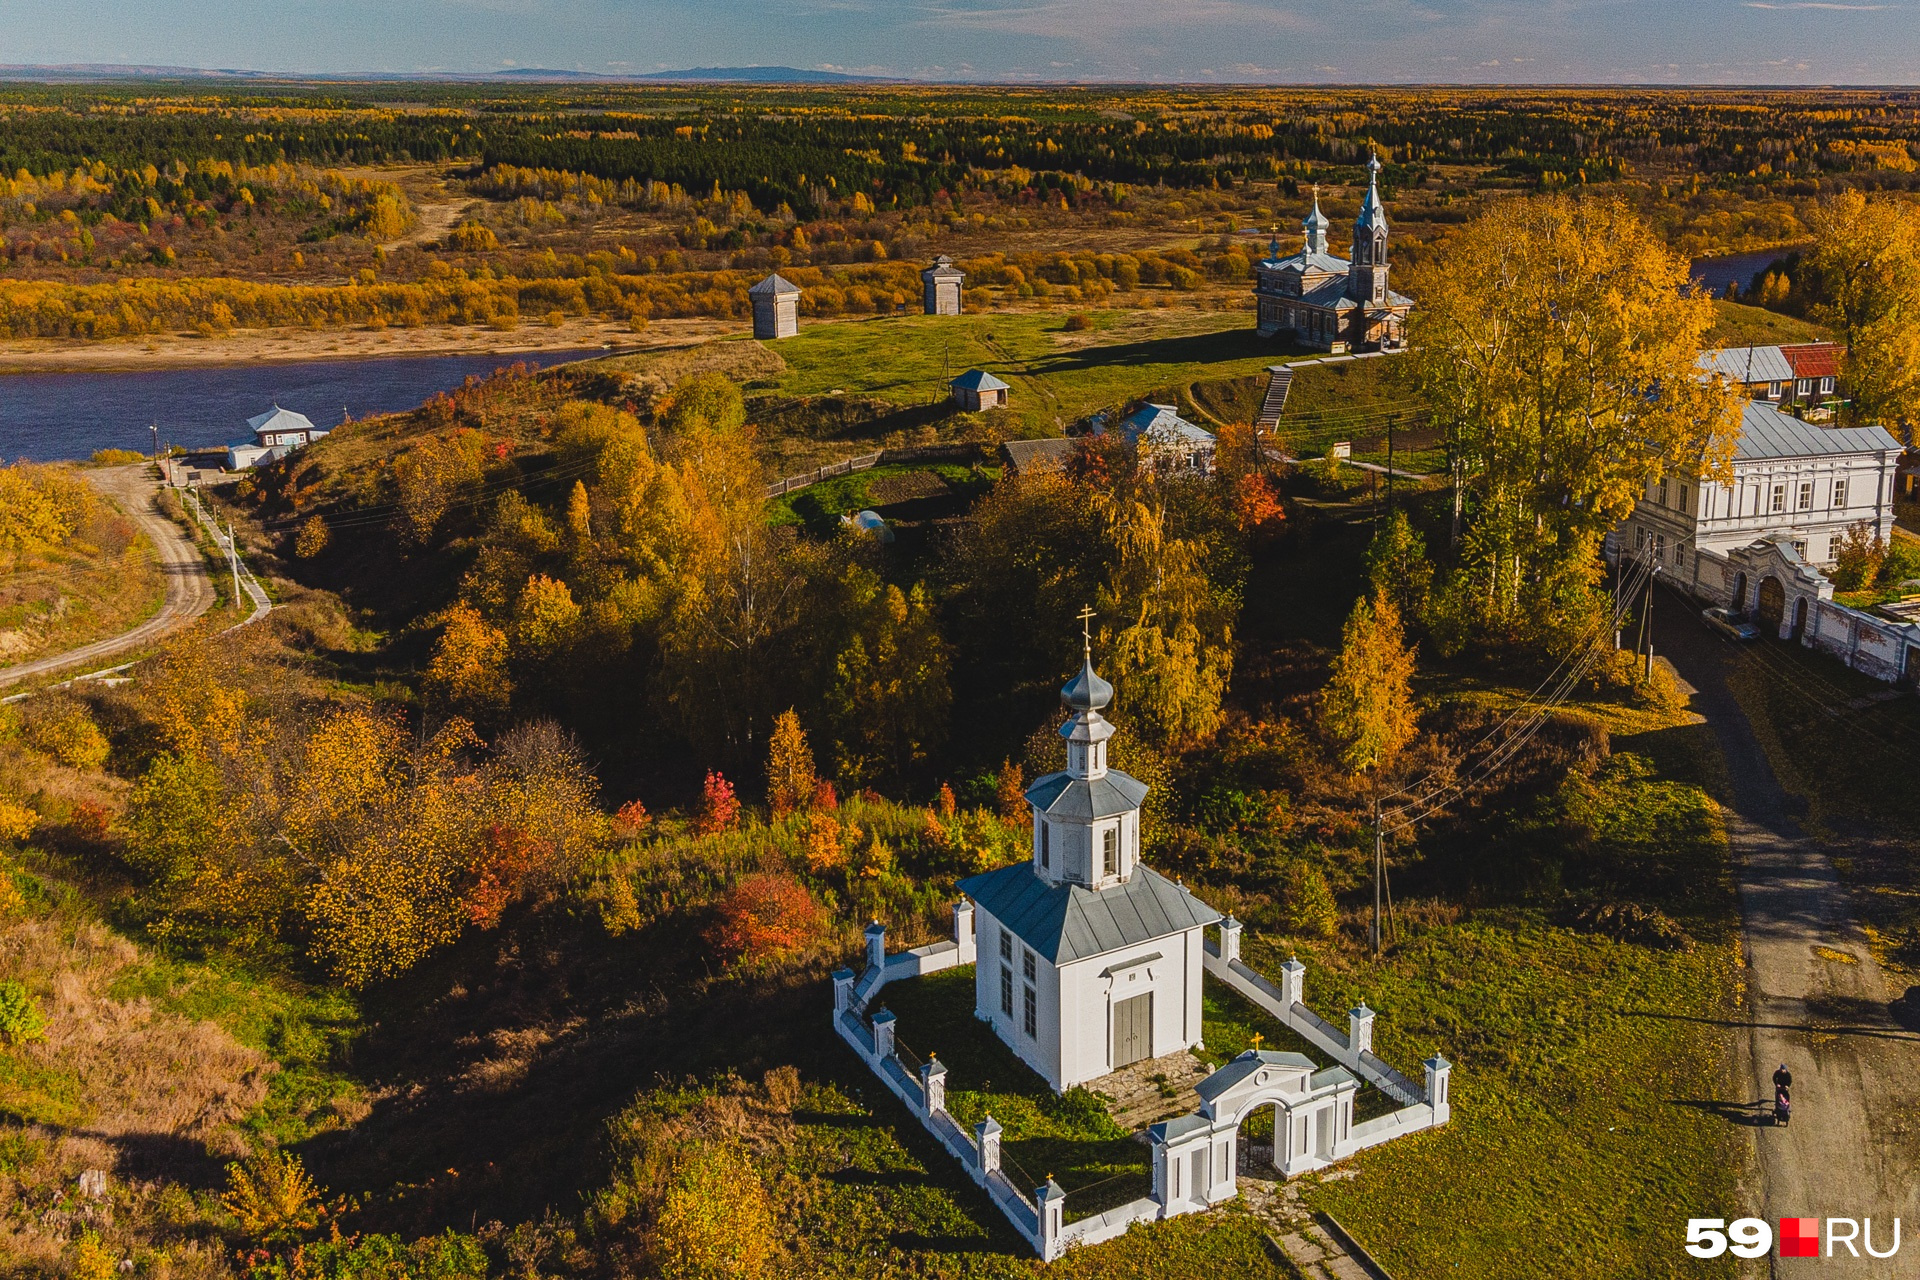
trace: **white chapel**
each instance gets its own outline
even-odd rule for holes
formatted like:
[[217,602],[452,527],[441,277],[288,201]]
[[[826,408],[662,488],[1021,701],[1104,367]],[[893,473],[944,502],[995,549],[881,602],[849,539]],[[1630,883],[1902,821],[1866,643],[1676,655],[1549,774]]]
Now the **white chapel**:
[[1024,793],[1033,815],[1032,858],[958,883],[976,911],[976,1014],[1058,1093],[1137,1061],[1197,1046],[1202,1042],[1203,931],[1222,916],[1197,898],[1140,861],[1140,811],[1148,786],[1107,766],[1107,748],[1116,728],[1101,715],[1114,691],[1091,667],[1090,648],[1081,670],[1061,691],[1070,716],[1059,731],[1067,744],[1067,768],[1035,780]]

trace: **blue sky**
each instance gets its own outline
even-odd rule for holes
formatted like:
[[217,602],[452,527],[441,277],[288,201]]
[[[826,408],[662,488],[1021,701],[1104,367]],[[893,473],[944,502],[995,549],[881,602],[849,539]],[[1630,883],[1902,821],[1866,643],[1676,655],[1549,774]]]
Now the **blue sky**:
[[0,62],[159,64],[298,72],[470,72],[519,66],[623,72],[711,65],[778,64],[935,79],[1353,82],[1819,84],[1920,82],[1920,0],[1250,0],[134,0],[0,0]]

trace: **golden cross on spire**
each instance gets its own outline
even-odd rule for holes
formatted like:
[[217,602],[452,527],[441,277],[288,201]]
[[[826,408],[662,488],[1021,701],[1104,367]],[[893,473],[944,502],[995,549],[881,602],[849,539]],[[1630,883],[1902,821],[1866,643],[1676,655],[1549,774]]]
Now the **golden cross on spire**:
[[1250,1043],[1252,1048],[1258,1052],[1264,1040],[1263,1034],[1256,1032],[1251,1036]]
[[1083,605],[1083,609],[1077,616],[1083,623],[1083,638],[1084,652],[1086,659],[1090,662],[1090,622],[1093,617],[1097,616],[1090,607]]

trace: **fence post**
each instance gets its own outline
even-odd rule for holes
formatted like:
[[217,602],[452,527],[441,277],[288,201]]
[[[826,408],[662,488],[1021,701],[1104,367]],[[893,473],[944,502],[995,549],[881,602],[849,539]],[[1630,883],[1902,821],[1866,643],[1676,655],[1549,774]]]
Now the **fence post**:
[[1283,1007],[1290,1010],[1294,1004],[1304,1003],[1304,983],[1306,967],[1294,957],[1290,958],[1280,966],[1281,970],[1280,990]]
[[945,1081],[948,1069],[934,1056],[930,1056],[929,1061],[921,1066],[920,1073],[925,1107],[928,1118],[945,1110]]
[[1450,1117],[1450,1063],[1436,1051],[1434,1056],[1424,1061],[1427,1100],[1433,1111],[1433,1122],[1437,1125],[1447,1123]]
[[978,1157],[978,1166],[983,1179],[1000,1169],[1000,1146],[1003,1127],[989,1115],[974,1128]]
[[1371,1042],[1374,1012],[1363,1002],[1349,1011],[1349,1051],[1355,1055],[1371,1051]]
[[873,1048],[875,1057],[883,1061],[894,1055],[895,1029],[896,1017],[891,1011],[882,1010],[872,1018]]
[[1063,1223],[1064,1201],[1066,1194],[1050,1175],[1047,1182],[1036,1190],[1035,1197],[1039,1220],[1040,1238],[1040,1250],[1043,1260],[1052,1261],[1057,1257],[1060,1249],[1059,1237]]
[[1219,924],[1219,941],[1220,957],[1223,963],[1229,964],[1239,959],[1242,924],[1230,914]]
[[874,968],[884,967],[886,957],[885,948],[885,927],[876,920],[866,926],[865,933],[868,966]]
[[850,1009],[855,975],[852,970],[845,967],[840,967],[833,970],[832,977],[834,988],[834,1005],[836,1018],[845,1014]]
[[974,913],[974,907],[970,899],[962,898],[953,906],[953,919],[954,937],[958,952],[958,963],[963,964],[973,963],[977,958]]

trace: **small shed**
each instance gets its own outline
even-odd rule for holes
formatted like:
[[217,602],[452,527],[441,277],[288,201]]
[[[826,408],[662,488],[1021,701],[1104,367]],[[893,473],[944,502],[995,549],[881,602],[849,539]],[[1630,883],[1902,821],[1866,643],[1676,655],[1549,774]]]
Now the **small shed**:
[[1009,384],[978,368],[969,370],[950,382],[951,399],[964,411],[977,412],[1006,406]]
[[940,255],[922,273],[924,314],[929,315],[961,315],[964,274],[947,255]]
[[749,288],[748,293],[753,313],[753,331],[755,339],[770,340],[797,335],[798,304],[802,290],[775,272]]

